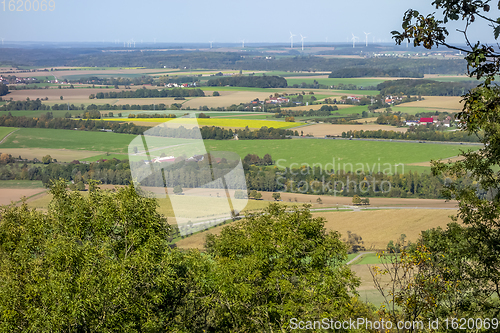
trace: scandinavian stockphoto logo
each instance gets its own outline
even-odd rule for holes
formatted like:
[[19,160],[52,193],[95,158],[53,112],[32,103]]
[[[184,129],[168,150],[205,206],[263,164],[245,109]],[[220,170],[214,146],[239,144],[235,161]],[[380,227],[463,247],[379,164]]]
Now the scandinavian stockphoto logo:
[[150,129],[135,138],[129,145],[128,153],[133,182],[136,187],[141,189],[141,195],[169,199],[181,236],[202,230],[223,222],[238,215],[248,202],[245,176],[241,159],[237,154],[230,152],[207,152],[196,118],[187,118],[183,117],[168,121]]

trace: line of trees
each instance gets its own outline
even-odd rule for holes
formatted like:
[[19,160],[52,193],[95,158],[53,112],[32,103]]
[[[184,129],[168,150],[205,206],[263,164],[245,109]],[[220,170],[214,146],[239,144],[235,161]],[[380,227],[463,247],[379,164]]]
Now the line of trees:
[[213,78],[208,80],[207,85],[210,86],[228,86],[247,87],[270,88],[283,88],[287,87],[287,81],[285,78],[277,76],[253,76],[233,75],[235,76],[221,77]]
[[426,126],[416,126],[418,127],[408,129],[406,132],[402,132],[379,130],[373,131],[353,130],[342,132],[342,138],[364,138],[387,139],[412,140],[437,141],[462,142],[480,142],[482,134],[476,135],[471,135],[465,132],[459,131],[441,131],[431,128],[426,128]]
[[380,95],[396,95],[400,94],[409,95],[444,96],[461,96],[477,85],[477,82],[473,81],[453,82],[441,82],[433,80],[418,80],[403,79],[399,80],[386,81],[377,85],[377,90],[380,90]]
[[396,67],[392,68],[388,68],[380,69],[382,68],[364,67],[347,67],[349,68],[344,68],[333,71],[329,74],[329,78],[344,78],[367,77],[401,77],[422,78],[424,77],[423,73],[407,69],[403,69]]
[[[355,172],[358,170],[324,170],[310,167],[287,169],[278,169],[244,163],[245,174],[247,179],[247,189],[259,191],[284,192],[303,194],[326,195],[333,195],[347,197],[352,197],[356,195],[367,197],[418,198],[436,199],[443,198],[442,190],[447,178],[440,176],[434,176],[428,173],[406,172],[402,173],[403,167],[398,170],[393,170],[401,173],[385,174],[383,170],[370,173],[365,167],[365,172]],[[460,181],[467,182],[465,179]]]
[[0,96],[3,96],[7,94],[9,90],[8,86],[2,83],[0,83]]
[[122,98],[149,98],[172,97],[194,97],[205,96],[204,92],[198,88],[184,88],[162,89],[161,90],[155,89],[148,89],[144,87],[141,89],[117,92],[100,92],[95,94],[91,94],[88,98],[93,99]]
[[274,117],[278,118],[287,117],[327,117],[331,115],[333,110],[337,112],[338,108],[335,104],[334,106],[328,105],[323,105],[320,110],[316,110],[310,109],[309,111],[301,110],[297,111],[286,109],[288,110],[278,110],[281,111],[276,113],[275,112]]
[[63,178],[76,184],[81,182],[87,184],[91,179],[100,181],[102,184],[125,185],[131,183],[131,174],[128,160],[119,160],[115,159],[105,160],[101,160],[88,164],[83,164],[76,160],[70,163],[52,163],[52,158],[48,155],[44,157],[45,164],[36,164],[37,160],[33,161],[23,160],[22,158],[16,159],[4,153],[0,155],[0,180],[39,180],[46,186],[53,180],[57,180]]

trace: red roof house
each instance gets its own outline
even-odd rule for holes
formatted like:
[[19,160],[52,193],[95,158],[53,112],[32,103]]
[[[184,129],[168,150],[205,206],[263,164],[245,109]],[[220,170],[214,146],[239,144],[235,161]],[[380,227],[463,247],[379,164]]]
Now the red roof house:
[[431,117],[429,118],[420,118],[420,123],[433,123],[434,121],[435,120]]

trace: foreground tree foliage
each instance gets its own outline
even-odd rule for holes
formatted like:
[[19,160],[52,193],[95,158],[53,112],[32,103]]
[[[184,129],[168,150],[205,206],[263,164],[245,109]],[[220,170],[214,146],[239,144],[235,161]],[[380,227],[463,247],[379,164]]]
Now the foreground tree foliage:
[[370,317],[369,311],[366,305],[359,302],[355,296],[359,280],[344,263],[347,258],[347,246],[341,241],[339,232],[325,232],[323,218],[312,218],[310,210],[295,208],[289,213],[285,205],[271,204],[264,214],[251,215],[242,223],[224,228],[220,235],[208,235],[206,244],[207,252],[215,259],[217,267],[214,277],[217,288],[217,293],[213,300],[219,305],[217,316],[221,321],[226,321],[238,332],[265,332],[288,331],[290,320],[294,317],[304,321],[322,318],[335,318],[342,320],[358,317]]
[[166,241],[170,228],[165,219],[157,213],[155,201],[138,195],[132,186],[119,190],[116,194],[100,191],[93,184],[87,197],[77,192],[67,192],[65,182],[56,182],[49,191],[54,196],[47,214],[29,209],[25,203],[19,207],[6,207],[2,209],[0,224],[0,332],[109,332],[168,331],[178,326],[176,318],[179,314],[177,308],[182,306],[196,281],[196,271],[204,262],[194,253],[183,254],[170,248]]
[[165,218],[158,214],[156,201],[139,195],[132,185],[114,192],[100,190],[92,181],[87,195],[67,190],[64,180],[52,184],[50,191],[53,198],[46,213],[30,209],[25,202],[20,207],[6,206],[0,210],[0,332],[264,332],[287,331],[290,319],[313,320],[325,317],[344,319],[357,316],[370,317],[370,310],[355,297],[355,288],[360,283],[345,264],[346,246],[340,241],[338,233],[325,233],[323,219],[313,218],[307,208],[285,211],[285,207],[274,204],[261,215],[253,215],[223,230],[220,235],[207,238],[207,253],[201,254],[197,251],[180,251],[169,246],[170,227]]
[[[429,318],[497,318],[500,314],[500,179],[500,88],[493,84],[494,76],[499,74],[500,55],[495,48],[478,42],[472,45],[467,35],[467,28],[477,20],[483,20],[491,25],[495,40],[500,36],[500,18],[488,17],[491,1],[436,0],[432,4],[443,11],[443,20],[436,19],[434,14],[424,16],[411,9],[405,13],[402,33],[393,32],[398,43],[407,38],[413,38],[414,44],[430,48],[436,45],[441,45],[466,52],[470,75],[485,81],[463,96],[464,108],[456,117],[462,123],[462,130],[473,136],[483,131],[480,140],[485,146],[479,150],[462,152],[463,160],[448,165],[435,160],[433,164],[433,174],[449,176],[450,181],[445,184],[445,198],[459,200],[459,211],[453,220],[463,222],[464,227],[451,222],[445,230],[438,229],[426,231],[417,243],[402,252],[400,261],[394,261],[382,273],[391,274],[393,295],[392,303],[399,305],[400,309],[383,309],[384,314],[394,318],[424,319]],[[443,23],[462,18],[465,26],[463,31],[468,48],[455,47],[446,42],[447,30]],[[498,331],[491,326],[484,331]],[[459,179],[470,179],[466,184]],[[500,10],[500,1],[496,5]]]

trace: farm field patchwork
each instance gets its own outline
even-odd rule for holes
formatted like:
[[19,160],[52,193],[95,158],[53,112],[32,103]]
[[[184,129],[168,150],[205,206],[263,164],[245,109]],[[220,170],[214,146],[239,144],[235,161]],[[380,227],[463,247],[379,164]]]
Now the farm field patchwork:
[[[421,232],[428,229],[438,227],[444,227],[451,222],[450,215],[456,215],[456,210],[416,209],[411,210],[411,214],[405,214],[400,210],[395,209],[391,210],[384,210],[353,212],[354,211],[341,212],[312,212],[313,217],[322,217],[326,220],[325,227],[327,231],[339,231],[342,239],[347,237],[347,230],[362,236],[367,251],[374,251],[380,249],[385,249],[390,240],[396,241],[402,234],[406,234],[406,240],[414,242],[417,240]],[[211,234],[219,234],[224,226],[220,226],[207,230],[185,238],[176,243],[179,248],[195,248],[201,250],[203,249],[206,235]],[[374,255],[368,255],[367,258],[362,258],[360,262],[352,263],[356,265],[377,263],[381,261]]]
[[[403,164],[405,171],[412,170],[420,172],[428,171],[429,167],[410,164],[427,162],[433,159],[445,159],[458,155],[460,151],[470,149],[477,150],[480,146],[441,144],[430,144],[345,140],[301,139],[286,140],[205,140],[206,151],[229,151],[237,153],[242,158],[249,154],[256,154],[262,157],[268,152],[277,163],[277,167],[287,167],[293,163],[304,164],[320,163],[325,166],[332,163],[335,157],[335,163],[348,166],[352,164],[352,169],[357,169],[356,163],[362,163],[365,167],[380,163],[382,171],[390,164],[393,168],[397,164]],[[98,157],[104,158],[106,152],[126,157],[129,143],[137,136],[133,135],[99,132],[46,129],[26,129],[22,128],[8,137],[0,147],[2,152],[7,152],[15,156],[20,155],[25,158],[34,157],[40,158],[47,154],[62,160],[84,159],[93,160]]]

